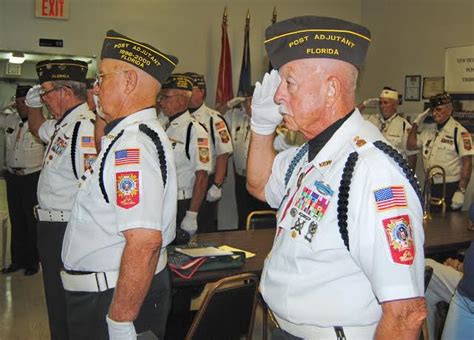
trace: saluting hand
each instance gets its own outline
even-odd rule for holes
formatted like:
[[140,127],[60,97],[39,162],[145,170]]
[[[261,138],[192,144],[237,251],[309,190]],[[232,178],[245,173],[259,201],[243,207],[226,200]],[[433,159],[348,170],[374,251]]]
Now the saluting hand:
[[25,103],[28,107],[35,108],[41,108],[43,105],[40,95],[41,91],[42,90],[40,85],[35,85],[28,91],[26,96]]
[[279,106],[275,103],[273,98],[281,80],[278,71],[272,70],[270,74],[266,73],[261,84],[257,81],[253,96],[251,108],[252,108],[251,125],[252,131],[262,135],[269,135],[273,133],[278,125],[282,122],[283,117],[279,110]]

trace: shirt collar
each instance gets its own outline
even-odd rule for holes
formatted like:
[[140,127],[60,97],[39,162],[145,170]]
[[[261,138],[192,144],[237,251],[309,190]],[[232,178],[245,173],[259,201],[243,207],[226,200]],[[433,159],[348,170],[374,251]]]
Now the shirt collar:
[[199,107],[195,108],[188,108],[189,112],[192,114],[197,111],[202,107],[203,107],[204,103],[204,101]]
[[380,121],[383,123],[388,124],[386,123],[391,123],[398,115],[398,113],[394,113],[392,116],[387,119],[384,119],[382,115],[380,117]]
[[[107,135],[118,132],[123,129],[127,126],[135,123],[140,122],[146,121],[152,119],[158,119],[155,107],[147,108],[136,112],[124,117],[117,119],[115,119],[120,121],[118,121],[107,134]],[[113,123],[116,120],[114,120],[110,123]]]
[[68,123],[74,120],[75,120],[74,114],[70,114],[78,108],[83,106],[87,106],[87,102],[83,102],[67,110],[61,118],[61,119],[57,121],[55,125],[57,126],[63,123],[63,122]]
[[448,127],[450,123],[451,125],[451,121],[455,121],[454,120],[451,115],[445,122],[440,124],[436,124],[437,128],[437,131],[441,131],[444,127],[448,125]]
[[335,122],[334,123],[308,142],[309,146],[308,161],[311,162],[321,150],[324,146],[331,138],[334,134],[353,113],[354,111],[353,109],[351,112]]
[[179,112],[172,116],[168,118],[168,122],[171,123],[176,120],[184,114],[188,112],[188,110],[184,110],[184,111]]

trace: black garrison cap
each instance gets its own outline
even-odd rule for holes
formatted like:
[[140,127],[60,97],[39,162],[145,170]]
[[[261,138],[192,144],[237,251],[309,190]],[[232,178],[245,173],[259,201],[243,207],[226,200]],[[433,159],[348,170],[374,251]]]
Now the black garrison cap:
[[335,18],[312,16],[301,16],[278,22],[268,27],[265,32],[265,46],[271,62],[274,68],[278,69],[283,65],[294,60],[309,58],[328,58],[341,60],[354,65],[359,69],[363,66],[371,38],[370,31],[366,28],[357,24]]

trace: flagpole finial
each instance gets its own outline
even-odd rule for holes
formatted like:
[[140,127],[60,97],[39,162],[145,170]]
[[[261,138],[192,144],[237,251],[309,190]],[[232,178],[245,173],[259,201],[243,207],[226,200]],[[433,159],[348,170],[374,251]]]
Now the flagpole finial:
[[247,9],[246,20],[247,24],[250,20],[250,11],[251,10]]
[[228,15],[227,12],[227,7],[225,6],[223,14],[223,24],[227,24]]
[[274,6],[273,11],[272,20],[272,24],[276,23],[277,17],[277,13],[276,6]]

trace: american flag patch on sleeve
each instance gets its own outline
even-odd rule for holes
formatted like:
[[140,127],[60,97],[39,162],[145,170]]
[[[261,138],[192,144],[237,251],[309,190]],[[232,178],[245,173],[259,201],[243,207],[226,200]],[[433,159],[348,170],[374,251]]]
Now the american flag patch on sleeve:
[[140,162],[140,149],[125,149],[123,150],[115,151],[115,165],[117,166],[131,164],[139,164]]
[[90,136],[83,136],[81,140],[81,147],[91,147],[95,148],[95,144],[94,137]]
[[374,191],[374,195],[377,209],[379,211],[395,208],[400,208],[407,207],[407,203],[404,186],[391,186]]

